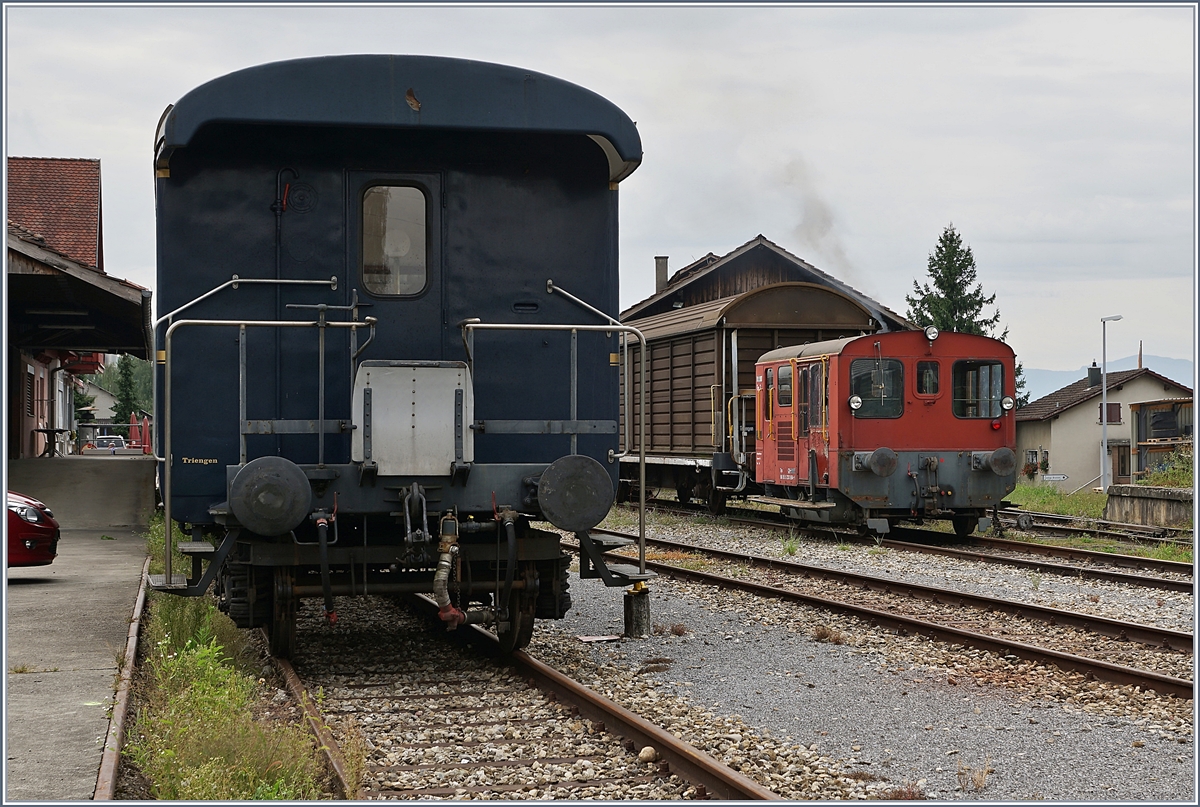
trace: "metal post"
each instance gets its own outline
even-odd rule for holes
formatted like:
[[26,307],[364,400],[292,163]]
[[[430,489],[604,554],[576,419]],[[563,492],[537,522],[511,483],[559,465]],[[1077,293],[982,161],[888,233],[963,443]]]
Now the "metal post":
[[[577,405],[578,401],[578,333],[577,329],[571,329],[571,352],[570,361],[571,367],[570,390],[570,419],[576,422],[578,413]],[[570,436],[570,451],[573,456],[578,453],[577,444],[579,435],[573,431]]]
[[1102,328],[1102,391],[1101,414],[1102,436],[1100,479],[1103,492],[1107,493],[1109,485],[1109,466],[1107,432],[1107,384],[1106,361],[1106,325],[1108,321],[1116,321],[1122,319],[1122,314],[1101,318]]
[[239,328],[239,430],[240,448],[239,461],[243,466],[247,461],[247,452],[245,428],[247,413],[246,340],[246,328],[243,323]]

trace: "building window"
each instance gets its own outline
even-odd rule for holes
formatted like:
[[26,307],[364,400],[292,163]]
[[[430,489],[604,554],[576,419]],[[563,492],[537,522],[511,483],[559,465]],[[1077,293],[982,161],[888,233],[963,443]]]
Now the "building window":
[[1034,450],[1027,450],[1025,460],[1026,464],[1031,464],[1036,465],[1038,462],[1038,452],[1035,448]]
[[1001,399],[1003,395],[1003,365],[998,362],[978,360],[963,360],[955,363],[953,369],[953,390],[952,409],[955,416],[962,418],[996,418],[1002,416]]
[[861,398],[862,404],[859,409],[853,411],[855,418],[896,418],[901,416],[903,411],[903,364],[898,359],[853,359],[850,368],[850,380],[851,394]]
[[427,280],[427,232],[426,197],[420,189],[410,186],[375,186],[367,189],[363,196],[362,211],[362,277],[365,288],[373,294],[395,296],[413,296],[424,290]]
[[924,395],[934,395],[938,394],[939,388],[939,362],[922,361],[917,363],[917,394]]
[[[1121,405],[1118,401],[1111,403],[1107,403],[1107,417],[1106,422],[1112,424],[1117,424],[1121,423]],[[1102,403],[1098,411],[1098,419],[1104,414],[1104,404]]]
[[1117,469],[1116,476],[1121,477],[1129,477],[1131,473],[1131,446],[1125,445],[1116,446],[1117,464]]

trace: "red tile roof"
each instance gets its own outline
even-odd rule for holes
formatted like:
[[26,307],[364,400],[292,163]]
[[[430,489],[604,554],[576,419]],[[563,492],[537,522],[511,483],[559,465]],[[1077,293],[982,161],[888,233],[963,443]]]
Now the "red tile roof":
[[[1088,378],[1085,377],[1035,401],[1019,409],[1016,414],[1016,421],[1036,421],[1045,420],[1061,413],[1067,409],[1094,398],[1101,398],[1101,383],[1089,387]],[[1189,395],[1193,391],[1147,368],[1130,370],[1107,372],[1107,387],[1109,392],[1138,377],[1146,375],[1172,386]]]
[[46,246],[78,263],[103,272],[101,215],[100,160],[94,159],[9,157],[7,180],[7,219],[44,239]]

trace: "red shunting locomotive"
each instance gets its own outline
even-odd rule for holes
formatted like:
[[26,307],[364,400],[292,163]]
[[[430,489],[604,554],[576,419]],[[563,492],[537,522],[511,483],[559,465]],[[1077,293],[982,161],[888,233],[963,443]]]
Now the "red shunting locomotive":
[[1015,485],[1015,355],[1005,343],[987,337],[957,333],[940,333],[932,327],[920,330],[880,333],[777,349],[763,355],[756,364],[756,477],[766,495],[751,499],[779,506],[794,519],[810,522],[854,525],[886,534],[894,522],[950,518],[958,535],[969,535]]

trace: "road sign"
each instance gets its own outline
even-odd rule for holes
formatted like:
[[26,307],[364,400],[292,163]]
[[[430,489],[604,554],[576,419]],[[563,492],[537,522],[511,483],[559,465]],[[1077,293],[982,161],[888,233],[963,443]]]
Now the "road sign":
[[1041,478],[1045,481],[1064,481],[1068,479],[1068,475],[1064,474],[1044,474]]

